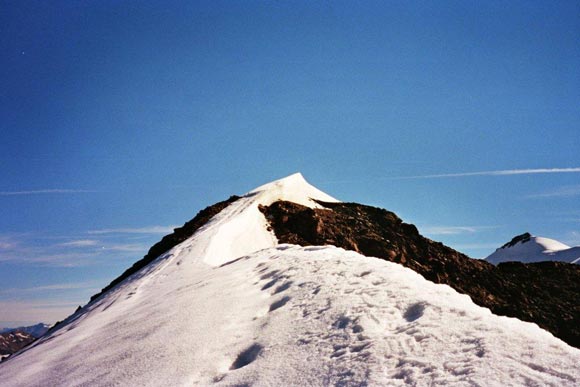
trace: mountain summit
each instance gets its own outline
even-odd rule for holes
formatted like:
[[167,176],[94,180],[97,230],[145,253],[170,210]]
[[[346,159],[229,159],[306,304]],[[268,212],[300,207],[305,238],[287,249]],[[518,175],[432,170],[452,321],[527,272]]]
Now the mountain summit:
[[[570,346],[537,325],[512,318],[497,316],[449,286],[429,281],[417,272],[441,271],[430,278],[457,286],[465,283],[464,276],[477,270],[496,270],[489,262],[468,263],[453,274],[451,263],[470,259],[453,250],[421,237],[414,226],[403,223],[395,214],[371,207],[340,202],[307,183],[298,173],[209,207],[154,246],[146,256],[56,328],[0,366],[0,385],[17,386],[66,385],[395,385],[579,385],[580,373],[577,366],[580,350]],[[371,250],[386,257],[369,257]]]
[[527,263],[547,261],[559,261],[571,263],[580,263],[580,246],[571,247],[556,240],[544,237],[534,236],[529,233],[525,233],[515,237],[509,242],[503,245],[485,259],[490,263],[497,264],[501,262],[516,261]]

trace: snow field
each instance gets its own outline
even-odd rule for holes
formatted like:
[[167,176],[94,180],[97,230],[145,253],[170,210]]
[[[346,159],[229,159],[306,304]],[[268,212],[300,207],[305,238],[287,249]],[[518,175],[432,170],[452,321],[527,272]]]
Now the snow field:
[[306,183],[300,175],[293,176],[258,188],[226,208],[191,238],[161,256],[151,264],[69,318],[61,327],[0,366],[0,386],[88,385],[107,386],[254,385],[258,386],[389,385],[573,386],[580,384],[580,350],[571,347],[535,325],[510,318],[496,316],[447,286],[431,283],[413,271],[399,265],[333,247],[304,247],[278,244],[257,207],[281,199],[316,206],[309,198],[335,200]]

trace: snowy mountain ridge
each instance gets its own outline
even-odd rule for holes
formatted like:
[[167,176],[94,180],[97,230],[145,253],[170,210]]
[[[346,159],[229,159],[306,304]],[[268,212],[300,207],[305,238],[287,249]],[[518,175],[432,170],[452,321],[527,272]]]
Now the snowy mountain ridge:
[[4,360],[28,345],[35,340],[43,335],[49,330],[50,326],[43,323],[39,323],[31,326],[24,326],[13,328],[4,328],[0,329],[0,361]]
[[218,266],[234,259],[261,249],[277,246],[277,240],[274,234],[268,229],[266,220],[257,207],[263,205],[268,205],[280,199],[288,200],[312,208],[321,208],[314,200],[337,202],[337,200],[307,183],[303,176],[299,172],[285,178],[261,186],[249,192],[240,199],[233,203],[214,218],[189,241],[183,245],[192,256],[202,256],[205,263],[214,266]]
[[571,247],[556,240],[544,237],[534,236],[529,233],[525,233],[515,237],[509,242],[505,244],[485,259],[490,263],[497,264],[502,262],[517,261],[526,263],[548,261],[559,261],[571,263],[580,263],[580,246]]
[[229,205],[191,236],[92,301],[42,338],[0,366],[0,386],[80,385],[343,385],[532,385],[572,386],[580,383],[580,372],[577,367],[580,350],[571,347],[536,325],[511,318],[497,316],[446,285],[434,284],[415,272],[400,265],[332,246],[301,246],[279,243],[258,206],[285,199],[315,209],[318,205],[313,199],[330,202],[337,200],[307,184],[301,175],[294,175],[255,189]]
[[4,332],[0,333],[0,361],[5,358],[16,352],[36,339],[31,334],[20,330],[12,330],[8,332]]
[[0,333],[7,333],[15,331],[20,331],[28,333],[36,338],[40,337],[48,331],[50,327],[48,324],[40,323],[34,325],[28,326],[24,326],[13,328],[4,328],[0,329]]

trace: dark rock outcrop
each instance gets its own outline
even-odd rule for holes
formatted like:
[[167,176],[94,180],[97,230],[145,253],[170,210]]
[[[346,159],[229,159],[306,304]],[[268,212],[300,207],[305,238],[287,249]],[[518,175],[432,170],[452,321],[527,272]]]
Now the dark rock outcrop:
[[158,257],[180,243],[192,236],[197,230],[208,222],[212,217],[220,212],[227,206],[241,197],[233,195],[226,200],[217,203],[202,210],[191,220],[187,222],[181,227],[174,229],[174,232],[163,237],[159,242],[152,246],[146,255],[140,260],[136,262],[122,274],[99,292],[91,297],[90,301],[94,300],[130,276],[146,266]]
[[37,339],[29,333],[20,330],[12,331],[0,334],[0,356],[10,355],[18,351],[26,346]]
[[352,203],[333,203],[319,202],[327,209],[313,209],[286,201],[278,201],[269,206],[260,206],[280,242],[302,245],[333,245],[401,264],[412,269],[435,283],[447,284],[459,292],[470,296],[476,304],[489,308],[495,314],[504,315],[535,323],[571,345],[580,348],[580,304],[578,300],[580,293],[580,266],[559,262],[545,262],[529,264],[517,263],[505,263],[495,266],[482,260],[473,259],[444,245],[421,236],[414,225],[405,223],[393,213],[379,208]]
[[35,338],[38,338],[42,336],[49,330],[50,326],[43,323],[39,323],[31,326],[24,326],[13,328],[3,328],[0,333],[7,333],[15,331],[20,331],[25,332],[31,335]]
[[509,242],[505,244],[500,247],[501,249],[506,248],[512,247],[521,242],[521,243],[525,243],[529,241],[530,240],[532,236],[530,233],[526,232],[526,233],[519,235],[515,237]]

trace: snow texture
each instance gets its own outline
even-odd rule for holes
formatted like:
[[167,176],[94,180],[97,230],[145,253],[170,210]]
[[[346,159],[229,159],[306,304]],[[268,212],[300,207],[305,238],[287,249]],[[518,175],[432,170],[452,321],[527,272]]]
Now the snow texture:
[[252,191],[228,207],[192,237],[161,256],[157,260],[75,314],[59,329],[49,333],[27,349],[0,366],[0,386],[91,385],[155,386],[206,385],[230,386],[257,385],[340,385],[502,385],[574,386],[580,384],[580,372],[577,366],[580,350],[571,347],[535,325],[511,318],[497,316],[445,285],[434,284],[413,271],[399,265],[331,246],[307,247],[277,244],[257,206],[281,199],[316,206],[309,198],[335,200],[307,184],[298,174]]
[[528,263],[547,261],[561,261],[571,263],[576,263],[580,262],[580,246],[572,247],[566,245],[558,241],[543,237],[531,236],[530,240],[521,241],[512,246],[499,248],[485,259],[492,264],[497,264],[502,262],[517,261]]

